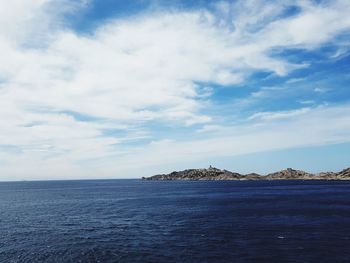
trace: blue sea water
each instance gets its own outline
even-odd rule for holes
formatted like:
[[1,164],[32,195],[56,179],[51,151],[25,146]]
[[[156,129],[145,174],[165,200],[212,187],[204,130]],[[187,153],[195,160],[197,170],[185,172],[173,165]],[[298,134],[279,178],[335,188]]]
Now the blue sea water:
[[13,182],[9,183],[0,183],[0,262],[254,262],[350,262],[350,182],[340,181],[230,181],[179,181],[97,180],[90,181]]

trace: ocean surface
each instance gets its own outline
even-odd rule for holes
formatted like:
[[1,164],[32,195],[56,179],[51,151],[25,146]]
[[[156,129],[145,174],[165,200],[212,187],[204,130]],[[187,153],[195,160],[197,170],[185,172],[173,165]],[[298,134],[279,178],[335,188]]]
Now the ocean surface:
[[169,181],[113,180],[93,180],[87,181],[18,182],[0,183],[0,262],[201,262],[350,262],[350,182],[340,181],[335,182],[319,181],[221,181]]

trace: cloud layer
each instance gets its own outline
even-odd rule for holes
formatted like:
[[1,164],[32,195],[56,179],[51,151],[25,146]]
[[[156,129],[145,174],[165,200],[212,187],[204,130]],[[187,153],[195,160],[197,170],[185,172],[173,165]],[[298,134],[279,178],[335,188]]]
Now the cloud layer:
[[[210,9],[195,10],[149,11],[135,17],[108,20],[87,34],[80,33],[68,27],[66,21],[67,14],[73,15],[88,6],[88,2],[33,0],[26,1],[16,0],[2,5],[0,12],[0,118],[0,170],[10,178],[47,178],[88,177],[98,173],[103,177],[118,177],[121,173],[128,174],[137,161],[145,166],[150,163],[164,164],[171,160],[181,161],[180,156],[187,155],[199,158],[208,156],[242,154],[251,151],[344,141],[350,140],[349,135],[339,131],[350,128],[343,126],[350,122],[337,114],[349,113],[349,105],[296,109],[289,112],[257,112],[247,119],[247,123],[238,127],[225,127],[225,134],[210,133],[198,141],[195,130],[189,141],[183,142],[169,133],[166,140],[158,142],[155,124],[160,122],[177,128],[195,126],[204,131],[206,127],[219,127],[210,111],[214,103],[211,99],[214,85],[233,89],[237,85],[243,86],[255,72],[266,72],[283,77],[298,69],[310,66],[303,61],[293,61],[279,54],[286,50],[317,50],[326,44],[344,52],[347,46],[336,39],[350,32],[350,5],[345,1],[328,1],[317,4],[311,1],[272,1],[264,4],[260,1],[219,2]],[[302,127],[312,129],[310,122],[315,124],[318,137],[305,134],[300,138],[296,130]],[[326,122],[328,115],[332,115],[332,128],[325,128],[319,123]],[[143,150],[133,146],[135,142],[147,139]],[[259,124],[269,122],[261,131]],[[88,165],[88,161],[95,164],[93,169]],[[286,119],[290,120],[286,124],[280,121]],[[275,141],[276,136],[282,139]]]

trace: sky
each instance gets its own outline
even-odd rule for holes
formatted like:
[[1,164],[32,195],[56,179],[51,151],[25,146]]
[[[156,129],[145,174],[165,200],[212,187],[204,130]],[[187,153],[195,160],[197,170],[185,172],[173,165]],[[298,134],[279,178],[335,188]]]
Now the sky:
[[0,0],[0,181],[31,180],[137,178],[189,168],[202,168],[211,165],[241,173],[258,172],[263,174],[290,167],[310,172],[337,171],[350,166],[350,4],[348,0],[316,1],[298,0],[244,1],[136,0],[132,1],[112,0]]

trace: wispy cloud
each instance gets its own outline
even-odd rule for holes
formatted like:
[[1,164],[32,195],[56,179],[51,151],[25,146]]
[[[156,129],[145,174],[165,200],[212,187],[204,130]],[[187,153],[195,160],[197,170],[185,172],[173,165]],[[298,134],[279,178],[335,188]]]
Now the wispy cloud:
[[280,119],[288,119],[291,117],[293,117],[305,114],[306,113],[311,109],[309,108],[303,108],[299,109],[286,111],[282,111],[266,112],[261,112],[255,113],[247,119],[251,120],[255,120],[257,119],[267,121],[275,120]]
[[[283,149],[348,142],[350,139],[350,134],[348,131],[350,127],[350,105],[343,105],[335,107],[319,107],[307,110],[301,113],[297,112],[284,113],[283,118],[279,118],[262,119],[252,120],[253,122],[235,126],[215,127],[216,133],[216,137],[194,139],[190,141],[168,141],[158,144],[151,144],[147,147],[134,152],[129,155],[123,156],[119,160],[122,165],[115,168],[109,168],[120,174],[141,172],[136,169],[131,167],[135,162],[145,168],[146,176],[148,171],[156,172],[161,170],[166,172],[170,172],[174,166],[183,163],[195,163],[203,159],[209,159],[213,160],[224,156],[231,156]],[[211,132],[210,128],[206,131]]]

